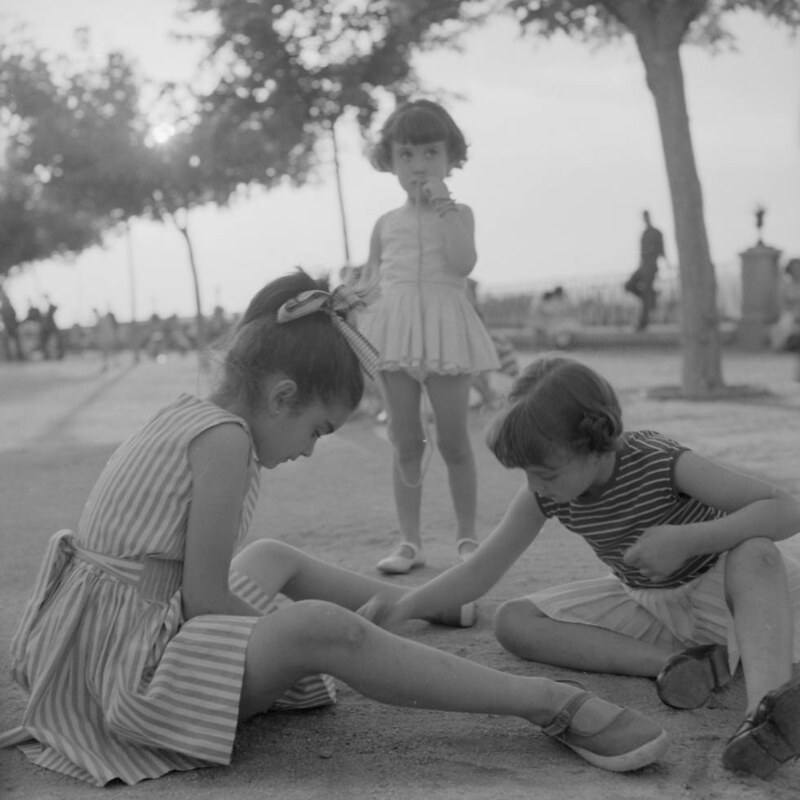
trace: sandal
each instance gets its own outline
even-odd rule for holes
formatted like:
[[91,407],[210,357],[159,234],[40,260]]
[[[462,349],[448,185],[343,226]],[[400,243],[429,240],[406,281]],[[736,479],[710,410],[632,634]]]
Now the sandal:
[[457,555],[460,561],[465,561],[471,557],[479,547],[478,541],[472,538],[466,537],[458,540],[456,544]]
[[656,679],[656,686],[659,698],[667,705],[679,709],[690,709],[697,708],[705,704],[713,691],[726,685],[731,679],[727,651],[725,645],[705,645],[690,648],[679,653],[670,658]]
[[587,701],[601,698],[589,692],[582,691],[571,698],[547,726],[542,727],[543,732],[571,749],[588,762],[603,769],[616,772],[630,771],[640,769],[652,763],[661,757],[669,745],[668,733],[656,723],[640,713],[617,705],[617,711],[609,722],[597,729],[582,731],[572,724],[574,716]]
[[800,756],[800,675],[766,694],[754,712],[748,716],[727,743],[723,752],[723,764],[727,769],[754,774],[763,779],[768,778],[785,762]]
[[412,568],[425,566],[425,558],[421,548],[411,542],[403,542],[392,554],[377,562],[377,569],[386,574],[407,574]]

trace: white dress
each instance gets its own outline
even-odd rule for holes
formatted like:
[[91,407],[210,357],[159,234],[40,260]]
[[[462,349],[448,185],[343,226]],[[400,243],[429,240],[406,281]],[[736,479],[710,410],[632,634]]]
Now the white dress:
[[431,373],[450,375],[472,374],[499,369],[499,363],[493,342],[467,295],[467,279],[450,270],[446,260],[438,215],[432,209],[406,206],[386,214],[377,222],[381,248],[379,299],[365,310],[359,320],[359,327],[380,353],[380,368],[384,370],[404,370],[420,379]]

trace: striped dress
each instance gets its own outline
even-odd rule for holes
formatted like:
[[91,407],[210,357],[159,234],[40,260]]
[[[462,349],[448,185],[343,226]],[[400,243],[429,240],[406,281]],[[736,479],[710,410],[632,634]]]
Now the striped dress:
[[[116,778],[130,784],[175,770],[229,763],[236,730],[246,651],[251,632],[259,617],[208,615],[183,620],[181,596],[182,564],[192,482],[187,447],[200,433],[220,424],[235,423],[248,430],[243,420],[209,402],[185,394],[166,407],[114,452],[88,499],[76,534],[62,530],[51,538],[37,581],[12,642],[12,676],[29,694],[21,726],[0,736],[0,746],[17,744],[34,763],[101,786]],[[307,707],[332,702],[333,686],[330,676],[310,676],[314,687],[309,697],[302,684],[277,702],[277,707]],[[244,539],[255,508],[259,485],[258,467],[253,454],[237,543]],[[232,573],[230,587],[257,609],[266,612],[271,601],[244,575]]]

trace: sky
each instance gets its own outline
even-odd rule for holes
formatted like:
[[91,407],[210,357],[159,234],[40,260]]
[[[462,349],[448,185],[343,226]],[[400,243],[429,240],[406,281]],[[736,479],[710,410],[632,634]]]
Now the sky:
[[[454,198],[474,208],[479,262],[473,274],[485,294],[540,289],[553,285],[615,281],[635,268],[644,208],[665,235],[668,261],[677,262],[670,200],[655,109],[634,44],[630,40],[597,50],[560,36],[548,41],[520,37],[511,21],[499,18],[469,35],[461,53],[445,51],[419,56],[415,65],[427,86],[446,90],[455,98],[446,104],[471,144],[468,162],[449,179]],[[800,255],[800,41],[748,11],[730,18],[738,50],[716,55],[688,46],[681,49],[693,140],[702,187],[710,248],[719,275],[738,274],[741,252],[756,243],[754,208],[766,206],[763,241],[781,250],[783,259]],[[227,208],[200,208],[189,214],[206,314],[218,303],[228,311],[240,311],[263,284],[300,264],[314,274],[335,273],[346,263],[333,167],[329,163],[311,186],[255,192]],[[58,307],[60,325],[92,322],[94,308],[113,311],[119,320],[194,313],[194,295],[185,244],[174,227],[134,220],[130,236],[111,235],[106,244],[70,260],[40,262],[8,282],[8,292],[21,314],[47,294]],[[167,0],[1,0],[0,33],[21,20],[32,38],[44,47],[70,54],[76,27],[89,26],[92,51],[99,56],[115,47],[136,59],[142,73],[159,80],[191,78],[200,53],[198,46],[176,41],[178,3]],[[352,264],[365,261],[375,218],[404,201],[395,177],[371,168],[355,125],[339,128],[344,200]]]

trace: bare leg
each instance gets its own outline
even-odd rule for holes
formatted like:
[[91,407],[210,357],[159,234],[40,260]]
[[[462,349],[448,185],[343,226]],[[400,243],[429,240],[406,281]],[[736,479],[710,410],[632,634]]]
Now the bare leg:
[[[365,696],[392,705],[448,711],[520,716],[538,725],[546,725],[579,690],[574,687],[542,678],[517,676],[501,672],[392,634],[373,625],[361,617],[338,606],[318,601],[302,601],[263,617],[254,629],[248,648],[240,713],[242,719],[266,710],[283,691],[303,676],[313,672],[323,672],[334,675]],[[596,697],[581,707],[574,717],[574,724],[597,728],[607,724],[616,712],[616,707]]]
[[727,597],[734,619],[735,629],[740,648],[747,698],[747,713],[752,712],[765,694],[789,680],[792,673],[793,641],[794,628],[785,571],[780,553],[771,540],[763,538],[749,539],[727,554],[725,576]]
[[292,600],[319,599],[336,604],[355,611],[380,591],[399,598],[407,589],[402,587],[335,566],[314,558],[291,546],[274,540],[263,539],[248,545],[233,559],[231,567],[254,580],[270,598],[281,592]]
[[468,402],[471,379],[469,375],[448,376],[440,375],[430,375],[426,384],[436,420],[438,446],[447,467],[450,489],[457,522],[457,540],[475,539],[477,491],[477,476],[475,462],[468,431]]
[[393,483],[395,500],[401,535],[404,541],[409,541],[421,547],[420,513],[422,490],[421,467],[425,449],[424,435],[420,418],[421,384],[407,373],[400,371],[383,372],[390,413],[390,433],[395,452],[393,464]]
[[498,608],[495,620],[495,633],[501,645],[514,654],[525,659],[578,670],[647,677],[656,677],[674,651],[670,646],[650,644],[619,633],[596,626],[556,621],[546,616],[531,601],[521,599],[506,602]]

